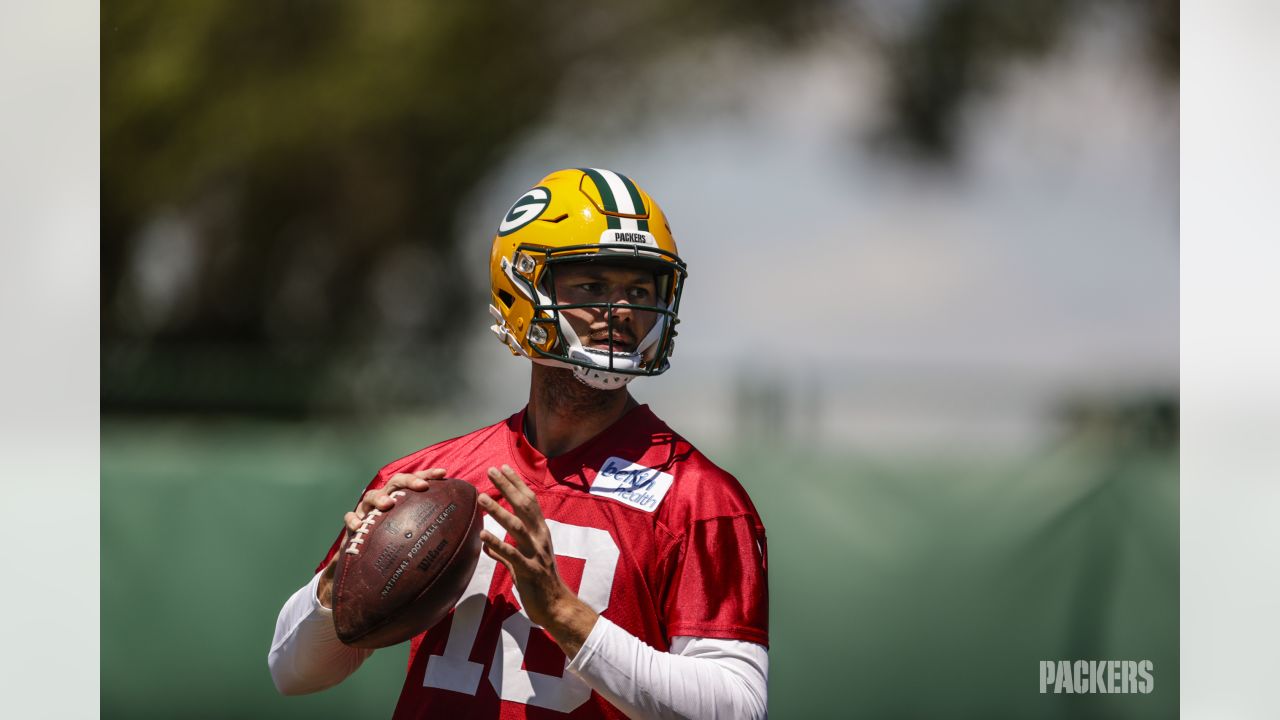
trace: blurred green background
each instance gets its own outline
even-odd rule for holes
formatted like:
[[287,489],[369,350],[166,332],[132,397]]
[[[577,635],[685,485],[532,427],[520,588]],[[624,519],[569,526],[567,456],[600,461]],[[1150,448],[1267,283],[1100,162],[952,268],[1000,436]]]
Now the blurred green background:
[[[314,696],[282,699],[272,689],[265,658],[278,608],[309,576],[365,482],[387,461],[515,412],[527,394],[527,370],[488,335],[486,262],[495,221],[522,191],[553,168],[594,165],[625,171],[662,202],[691,271],[672,371],[634,386],[636,396],[744,482],[764,517],[771,544],[771,712],[774,717],[1161,718],[1177,714],[1178,680],[1178,4],[1167,0],[808,0],[786,3],[391,3],[108,0],[102,7],[102,586],[102,715],[114,718],[387,716],[403,679],[405,649],[382,651],[344,685]],[[1040,660],[1147,659],[1154,663],[1155,693],[1126,696],[1039,695]]]
[[[1120,414],[1124,440],[1107,439],[1094,427],[1079,427],[1029,457],[1000,460],[964,455],[916,460],[766,448],[723,450],[716,457],[745,483],[764,516],[770,539],[771,627],[770,709],[774,717],[1168,718],[1177,714],[1178,650],[1177,459],[1170,442],[1167,410],[1143,403]],[[265,664],[278,607],[305,582],[335,533],[339,518],[380,462],[418,448],[423,438],[448,437],[466,427],[406,418],[376,425],[190,420],[121,420],[103,423],[102,704],[104,717],[374,717],[390,715],[403,677],[407,646],[377,652],[348,682],[315,696],[278,697]],[[1040,659],[1147,659],[1153,661],[1156,692],[1149,695],[1039,695]]]

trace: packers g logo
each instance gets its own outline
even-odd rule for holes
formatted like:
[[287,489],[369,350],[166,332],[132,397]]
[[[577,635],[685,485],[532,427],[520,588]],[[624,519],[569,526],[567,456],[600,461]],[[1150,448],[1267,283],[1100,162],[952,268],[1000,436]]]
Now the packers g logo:
[[503,236],[508,235],[538,218],[548,207],[551,195],[549,190],[540,186],[528,191],[515,202],[501,222],[498,229],[498,235]]

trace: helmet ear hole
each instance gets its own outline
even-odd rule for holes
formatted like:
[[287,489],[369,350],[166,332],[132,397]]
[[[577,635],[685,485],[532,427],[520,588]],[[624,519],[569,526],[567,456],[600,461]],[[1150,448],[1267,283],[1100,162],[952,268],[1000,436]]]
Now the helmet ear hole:
[[511,308],[514,302],[514,297],[506,291],[501,289],[497,291],[497,293],[499,299],[506,308]]

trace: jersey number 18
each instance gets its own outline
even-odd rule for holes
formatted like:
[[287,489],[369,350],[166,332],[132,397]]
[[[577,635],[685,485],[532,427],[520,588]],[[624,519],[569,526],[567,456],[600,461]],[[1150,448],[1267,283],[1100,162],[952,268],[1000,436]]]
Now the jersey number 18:
[[[535,627],[521,604],[521,610],[504,620],[487,679],[501,699],[551,709],[565,713],[571,712],[589,699],[592,690],[579,678],[568,671],[556,676],[521,669],[531,630]],[[425,687],[433,687],[475,695],[484,666],[469,659],[480,628],[497,562],[482,552],[474,575],[455,609],[448,638],[442,655],[431,655],[428,659],[423,683]],[[578,596],[598,614],[607,608],[620,551],[608,531],[546,520],[557,556],[573,557],[584,561]],[[491,517],[485,516],[485,528],[498,537],[505,536],[505,530]],[[513,586],[512,591],[520,603],[518,592]]]

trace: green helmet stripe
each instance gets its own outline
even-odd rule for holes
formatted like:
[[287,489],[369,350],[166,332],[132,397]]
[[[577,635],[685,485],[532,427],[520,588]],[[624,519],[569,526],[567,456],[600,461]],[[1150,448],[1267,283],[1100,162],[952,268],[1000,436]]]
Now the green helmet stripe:
[[[648,215],[647,210],[637,187],[631,179],[617,172],[617,176],[621,179],[627,190],[631,198],[636,214],[643,215]],[[648,232],[649,228],[648,219],[639,219],[638,224],[639,230]]]
[[[596,170],[589,168],[579,168],[584,174],[590,177],[599,192],[604,210],[610,213],[618,213],[617,203],[609,184]],[[620,229],[619,218],[613,215],[606,215],[608,229]]]

